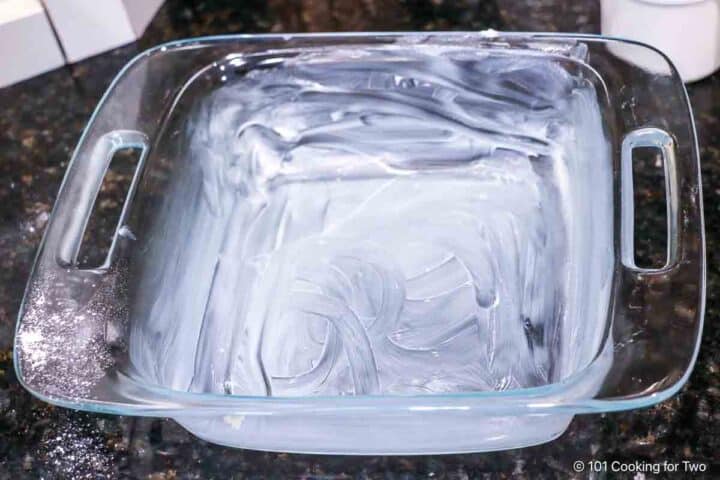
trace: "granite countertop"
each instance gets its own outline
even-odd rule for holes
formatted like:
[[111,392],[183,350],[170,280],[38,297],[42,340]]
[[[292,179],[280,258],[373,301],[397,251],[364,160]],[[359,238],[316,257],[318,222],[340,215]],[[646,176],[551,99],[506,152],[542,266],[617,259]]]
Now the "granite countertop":
[[136,53],[164,41],[185,37],[224,33],[354,30],[477,30],[482,29],[598,32],[597,2],[570,0],[514,1],[382,0],[246,0],[242,2],[227,0],[185,2],[168,0],[139,42],[0,90],[0,479],[35,478],[297,478],[564,478],[573,475],[574,460],[701,462],[720,465],[720,307],[718,303],[720,227],[720,73],[687,87],[695,114],[701,151],[708,258],[707,314],[700,357],[687,385],[676,396],[652,408],[620,413],[577,416],[561,438],[543,445],[517,450],[480,454],[406,457],[360,457],[277,454],[226,448],[209,444],[190,435],[172,420],[96,415],[53,407],[32,397],[17,383],[12,362],[12,343],[15,321],[33,259],[71,153],[100,96],[119,69]]

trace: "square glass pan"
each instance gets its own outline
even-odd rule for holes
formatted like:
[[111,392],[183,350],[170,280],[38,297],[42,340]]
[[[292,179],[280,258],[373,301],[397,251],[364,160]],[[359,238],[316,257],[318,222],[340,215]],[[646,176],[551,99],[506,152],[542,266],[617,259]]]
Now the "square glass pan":
[[[17,375],[29,390],[46,401],[71,408],[127,415],[171,416],[202,438],[225,444],[262,449],[332,453],[417,453],[474,451],[516,447],[546,441],[562,433],[574,414],[629,409],[657,403],[676,392],[688,378],[697,354],[703,321],[705,264],[698,156],[693,122],[685,90],[674,68],[662,54],[646,46],[621,40],[594,36],[455,32],[449,33],[326,34],[310,35],[240,35],[194,39],[161,45],[138,56],[121,71],[98,106],[74,154],[41,245],[19,317],[15,348]],[[172,176],[184,144],[176,139],[174,120],[191,115],[193,100],[209,95],[237,71],[238,59],[326,48],[365,48],[409,44],[416,48],[457,47],[544,57],[568,71],[581,74],[596,91],[613,174],[611,180],[613,272],[606,308],[607,316],[597,341],[585,346],[587,359],[575,370],[543,385],[500,391],[435,394],[385,394],[293,397],[189,392],[160,385],[137,374],[128,359],[133,318],[137,265],[146,261],[133,243],[146,226],[137,205],[151,206],[171,194],[170,189],[144,190],[149,176]],[[633,227],[632,150],[636,147],[659,148],[665,165],[668,220],[667,265],[651,270],[634,266]],[[128,147],[139,147],[143,152],[106,261],[99,268],[81,269],[76,262],[84,230],[105,171],[115,151]],[[651,71],[631,64],[634,54],[655,59]]]

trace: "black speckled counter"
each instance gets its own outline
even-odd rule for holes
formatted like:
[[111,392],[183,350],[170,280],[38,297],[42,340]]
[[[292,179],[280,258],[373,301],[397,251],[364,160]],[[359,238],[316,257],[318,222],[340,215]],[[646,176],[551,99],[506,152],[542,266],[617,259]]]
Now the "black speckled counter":
[[[595,2],[566,0],[519,1],[447,0],[245,0],[241,2],[228,0],[185,2],[172,0],[165,4],[140,41],[0,91],[0,480],[23,478],[322,478],[544,478],[589,477],[573,472],[573,461],[590,459],[650,462],[703,462],[716,465],[707,478],[720,474],[720,304],[717,297],[720,286],[720,126],[720,74],[689,86],[701,148],[708,259],[707,313],[701,353],[689,382],[678,395],[650,409],[612,414],[577,416],[565,434],[554,442],[526,449],[484,454],[406,457],[355,457],[276,454],[223,448],[196,439],[171,420],[93,415],[53,407],[31,397],[17,382],[12,363],[12,341],[16,317],[31,264],[71,153],[100,96],[119,69],[136,53],[165,40],[222,33],[349,30],[385,30],[494,29],[598,32],[598,7]],[[639,478],[656,478],[651,472]]]

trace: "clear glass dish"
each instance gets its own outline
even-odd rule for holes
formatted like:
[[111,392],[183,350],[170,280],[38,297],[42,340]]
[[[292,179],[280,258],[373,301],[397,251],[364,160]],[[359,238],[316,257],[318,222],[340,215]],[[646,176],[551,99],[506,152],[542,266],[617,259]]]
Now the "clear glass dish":
[[[32,272],[15,332],[15,364],[22,384],[36,396],[61,407],[124,415],[170,416],[204,440],[259,450],[380,455],[487,451],[542,443],[562,434],[574,415],[645,407],[670,397],[686,382],[698,354],[705,303],[705,257],[697,140],[685,88],[666,56],[644,45],[603,36],[481,32],[219,36],[171,42],[138,55],[117,76],[92,116],[68,168]],[[293,144],[282,154],[281,179],[266,190],[268,206],[287,193],[290,184],[295,218],[304,219],[322,209],[312,203],[321,196],[316,185],[329,192],[327,199],[345,198],[352,181],[408,176],[410,181],[370,215],[354,219],[362,228],[346,229],[331,248],[328,241],[287,250],[287,263],[310,266],[317,258],[344,258],[346,250],[365,258],[369,241],[391,252],[392,259],[425,255],[429,250],[415,249],[414,237],[438,244],[446,227],[455,241],[464,235],[461,222],[444,213],[455,192],[501,197],[489,214],[520,210],[512,235],[521,245],[514,254],[501,242],[486,255],[487,261],[464,278],[474,289],[483,319],[456,329],[479,328],[477,348],[455,343],[456,333],[440,332],[435,347],[424,349],[421,338],[384,331],[375,339],[370,322],[355,330],[322,317],[321,339],[309,354],[295,336],[293,323],[265,326],[253,334],[251,306],[231,322],[241,325],[242,336],[260,335],[260,341],[234,340],[239,334],[207,326],[209,321],[228,322],[226,302],[253,305],[256,296],[267,310],[285,303],[280,273],[262,290],[263,278],[224,260],[241,251],[219,246],[228,235],[263,246],[263,231],[254,238],[238,217],[258,183],[242,183],[241,202],[222,207],[225,191],[216,187],[212,162],[231,151],[237,161],[223,181],[273,174],[272,148],[288,144],[285,127],[299,103],[334,129]],[[667,180],[667,265],[653,270],[634,265],[633,149],[650,146],[660,152]],[[78,257],[90,214],[112,156],[125,147],[142,151],[109,251],[97,268],[80,265]],[[511,290],[499,295],[503,277],[496,268],[504,260],[516,267],[521,257],[541,263],[522,292],[540,299],[538,311],[498,310],[516,300]],[[263,118],[274,123],[279,140],[268,141],[262,123],[242,122],[242,110],[258,104],[258,112],[292,89],[309,87],[315,96],[293,95]],[[530,160],[530,183],[483,170],[520,152]],[[301,394],[292,388],[310,364],[308,372],[317,370],[323,356],[344,355],[320,383]],[[464,363],[486,358],[492,381],[467,387],[455,375]],[[411,212],[406,229],[383,209],[414,195],[429,201]],[[350,127],[328,112],[325,96],[340,84],[355,96],[341,98]],[[439,383],[431,359],[412,364],[403,355],[410,351],[448,358],[444,371],[452,381]],[[492,271],[501,278],[487,298],[478,293],[477,271]],[[433,119],[450,130],[439,130],[415,120],[416,103],[429,102]],[[384,362],[377,341],[406,347],[396,364]],[[556,155],[572,166],[551,177],[539,165]],[[251,155],[236,143],[218,151],[229,133],[234,142],[248,131]],[[253,262],[281,250],[279,239],[272,246],[258,247]],[[487,221],[479,239],[504,230],[497,221]],[[594,115],[583,116],[571,105],[590,100]],[[407,109],[400,124],[383,102]],[[450,167],[429,157],[438,142]],[[460,106],[453,116],[433,109],[435,104]],[[328,164],[342,150],[353,166]],[[379,148],[383,162],[380,168],[355,158],[375,158]],[[357,114],[355,105],[373,105],[373,116]],[[197,214],[218,206],[225,216]],[[507,347],[519,337],[528,348]],[[339,280],[327,280],[325,296]],[[431,375],[416,381],[428,364]],[[627,59],[643,57],[643,68]],[[276,76],[292,68],[294,78]],[[453,70],[467,67],[474,75]]]

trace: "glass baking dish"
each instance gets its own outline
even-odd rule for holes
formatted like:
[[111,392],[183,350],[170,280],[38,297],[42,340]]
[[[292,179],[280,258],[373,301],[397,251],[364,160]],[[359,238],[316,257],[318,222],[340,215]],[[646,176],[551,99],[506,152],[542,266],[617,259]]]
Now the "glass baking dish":
[[[575,414],[624,410],[656,404],[674,394],[687,381],[698,352],[704,312],[705,256],[698,153],[691,111],[683,84],[665,55],[642,44],[599,36],[484,32],[359,34],[233,35],[171,42],[141,53],[118,74],[94,113],[73,156],[42,242],[19,316],[15,342],[15,363],[21,383],[39,398],[64,407],[124,415],[168,416],[207,441],[240,447],[293,452],[361,454],[410,454],[499,450],[537,444],[560,436]],[[639,148],[654,148],[664,167],[667,204],[667,262],[659,269],[637,267],[634,256],[633,153]],[[86,228],[111,158],[127,147],[141,152],[110,246],[99,265],[89,267],[77,261]],[[643,57],[642,68],[628,59]]]

